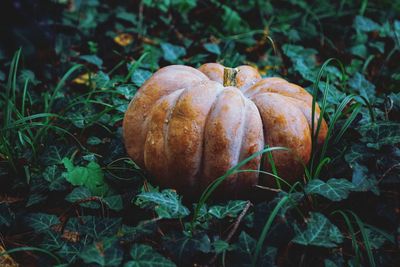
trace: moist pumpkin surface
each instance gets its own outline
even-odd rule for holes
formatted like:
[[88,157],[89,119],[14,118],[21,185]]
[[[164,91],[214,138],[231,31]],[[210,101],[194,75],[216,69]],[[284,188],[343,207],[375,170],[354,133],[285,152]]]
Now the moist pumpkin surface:
[[[123,122],[123,133],[127,153],[138,165],[149,172],[158,185],[175,189],[184,194],[197,195],[213,181],[241,161],[267,146],[273,147],[277,146],[286,147],[290,151],[273,151],[272,154],[279,176],[292,183],[301,175],[303,167],[310,160],[311,144],[312,96],[301,87],[280,78],[262,78],[254,67],[240,65],[234,82],[237,86],[224,86],[224,66],[217,63],[206,63],[197,69],[181,65],[172,65],[160,69],[143,84],[128,106]],[[258,155],[240,169],[253,171],[236,173],[228,177],[220,187],[219,191],[234,196],[238,195],[257,184],[259,176],[258,170],[271,171],[271,166],[266,159],[261,167],[262,158]],[[322,143],[326,137],[327,125],[323,119],[317,142]],[[315,122],[319,117],[320,111],[317,104]],[[269,177],[270,184],[274,185],[274,178]]]

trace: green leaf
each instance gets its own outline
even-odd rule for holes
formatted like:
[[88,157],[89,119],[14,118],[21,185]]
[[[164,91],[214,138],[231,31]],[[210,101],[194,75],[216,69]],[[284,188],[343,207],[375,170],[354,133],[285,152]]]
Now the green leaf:
[[370,103],[373,103],[375,101],[376,97],[375,85],[368,81],[365,77],[365,76],[357,72],[354,75],[349,81],[348,83],[350,87],[354,90],[354,92],[364,97],[369,100]]
[[123,201],[121,195],[112,195],[114,196],[110,196],[103,198],[104,203],[108,204],[107,205],[111,210],[120,211],[123,209]]
[[227,251],[231,248],[230,247],[229,243],[223,240],[219,239],[215,241],[214,240],[213,246],[215,253],[219,254],[223,252]]
[[133,228],[132,226],[122,225],[118,232],[118,236],[119,236],[121,240],[131,242],[137,241],[137,240],[146,236],[151,236],[157,229],[157,221],[144,221],[140,222],[135,226]]
[[296,236],[292,240],[292,242],[303,245],[307,246],[311,245],[316,246],[331,248],[337,247],[337,245],[343,242],[343,236],[338,228],[327,219],[323,214],[315,212],[310,212],[311,217],[307,220],[307,228],[302,232],[296,224],[295,227]]
[[345,154],[345,161],[349,163],[350,167],[352,167],[357,163],[361,162],[369,158],[373,157],[373,150],[369,148],[367,148],[365,144],[354,143],[351,147],[349,151]]
[[[400,109],[400,93],[395,93],[393,92],[388,95],[388,97],[390,102],[393,103],[393,110],[398,111],[399,113]],[[398,80],[400,80],[400,74],[398,74]]]
[[327,198],[333,201],[340,201],[347,198],[350,192],[354,187],[352,183],[346,179],[342,179],[331,178],[327,182],[317,179],[312,180],[306,185],[305,190],[306,194],[318,194]]
[[57,216],[55,215],[43,213],[31,213],[33,214],[29,214],[26,218],[27,224],[37,232],[46,232],[50,230],[52,226],[59,224],[60,224],[60,222]]
[[353,191],[361,192],[372,191],[374,194],[379,195],[379,190],[377,186],[377,182],[375,177],[374,174],[371,174],[367,167],[364,166],[357,163],[356,163],[354,164],[353,165],[353,169],[352,182],[354,186]]
[[[89,189],[86,187],[81,186],[81,187],[74,188],[74,190],[69,194],[64,199],[72,203],[86,199],[87,199],[93,196],[92,195]],[[94,201],[90,201],[90,202],[81,203],[80,206],[88,208],[96,209],[100,207],[100,205],[99,203]]]
[[61,191],[66,189],[67,188],[66,184],[67,185],[65,177],[63,176],[59,166],[55,165],[50,165],[52,166],[47,166],[43,173],[43,178],[50,183],[49,186],[50,191]]
[[23,69],[18,77],[19,83],[20,81],[22,85],[26,80],[29,80],[29,82],[36,86],[37,85],[41,83],[40,81],[36,79],[35,73],[30,70],[24,69]]
[[40,158],[43,165],[48,166],[54,165],[61,164],[64,157],[66,157],[72,153],[73,147],[67,147],[69,148],[59,146],[51,145],[53,146],[46,147],[43,153]]
[[96,66],[100,69],[102,67],[103,61],[104,60],[100,59],[97,55],[84,55],[80,56],[80,58],[81,59],[87,62]]
[[136,16],[135,14],[123,11],[116,13],[116,17],[122,20],[129,22],[134,25],[136,25],[137,21]]
[[377,122],[363,125],[359,128],[359,131],[362,136],[361,141],[367,143],[367,147],[375,149],[380,149],[386,145],[395,145],[400,143],[400,123],[392,121],[381,121]]
[[313,82],[315,81],[317,73],[316,67],[317,63],[316,56],[318,52],[315,49],[305,48],[301,46],[288,44],[284,44],[282,47],[284,54],[292,60],[294,70],[300,73],[301,76],[306,80]]
[[245,31],[248,29],[248,25],[246,23],[241,17],[238,12],[226,5],[222,5],[223,9],[222,21],[223,21],[222,25],[225,31],[229,33],[240,33]]
[[358,56],[362,58],[366,58],[368,51],[367,53],[367,48],[365,44],[357,44],[351,47],[350,46],[349,52],[353,55],[354,55]]
[[28,200],[26,204],[26,207],[30,207],[31,206],[42,202],[46,200],[48,196],[43,193],[32,193],[31,195],[30,193]]
[[226,217],[230,217],[234,218],[238,216],[239,213],[243,210],[246,205],[247,201],[241,200],[233,200],[235,201],[230,201],[225,205],[223,206],[217,205],[210,207],[209,211],[207,212],[213,216],[219,219],[222,219]]
[[[233,245],[234,249],[233,254],[232,266],[248,267],[252,266],[251,264],[256,245],[256,241],[249,235],[246,232],[242,231],[239,236],[238,243]],[[264,248],[260,254],[260,256],[257,262],[257,266],[275,266],[275,260],[277,252],[277,248],[269,246]]]
[[83,246],[79,243],[73,243],[65,242],[61,247],[58,252],[57,254],[64,258],[67,262],[72,263],[77,259],[80,252],[83,248]]
[[87,139],[86,143],[87,141],[87,144],[92,145],[97,145],[102,143],[102,140],[99,138],[95,136],[91,136]]
[[256,245],[256,241],[249,235],[246,232],[242,231],[239,236],[239,245],[237,249],[237,252],[241,255],[246,255],[247,261],[248,262],[250,263]]
[[[93,196],[88,188],[82,186],[74,189],[71,193],[67,195],[65,199],[68,201],[73,203],[82,200],[91,198]],[[113,209],[111,210],[119,211],[123,209],[123,205],[122,198],[120,195],[112,195],[114,196],[110,196],[103,198],[98,199],[109,207],[107,208]],[[95,209],[100,208],[101,204],[99,202],[95,201],[91,201],[89,202],[81,203],[80,206]]]
[[92,194],[97,196],[101,196],[105,195],[108,191],[108,186],[104,180],[104,175],[101,169],[100,165],[94,162],[90,162],[86,167],[80,166],[74,166],[72,161],[65,157],[62,161],[64,165],[67,170],[66,177],[67,181],[76,186],[85,186],[89,189]]
[[97,88],[106,89],[113,85],[110,79],[109,75],[101,71],[100,71],[93,75],[91,76],[93,83],[95,84]]
[[172,63],[176,62],[179,58],[185,55],[186,55],[186,51],[184,47],[180,46],[173,45],[169,43],[162,43],[161,46],[163,52],[163,56],[165,60],[171,63]]
[[83,235],[87,235],[95,240],[99,240],[103,239],[107,237],[111,237],[116,236],[122,224],[122,217],[104,218],[92,216],[80,216],[79,218],[73,217],[69,219],[67,224],[66,229],[71,231],[78,232]]
[[363,32],[367,32],[376,31],[380,30],[380,25],[368,18],[361,16],[356,16],[355,20],[353,25],[356,30]]
[[202,46],[208,51],[208,52],[218,55],[222,54],[221,53],[220,47],[217,44],[213,43],[207,43]]
[[136,87],[132,85],[128,84],[124,85],[121,85],[116,88],[117,91],[125,97],[125,99],[129,99],[128,100],[132,99],[136,92]]
[[182,218],[186,216],[190,213],[188,209],[182,204],[180,198],[175,191],[170,189],[166,189],[161,192],[143,192],[138,195],[136,199],[135,204],[143,208],[154,208],[159,218]]
[[383,42],[378,41],[374,42],[370,42],[369,45],[371,47],[376,48],[379,52],[383,54],[385,50],[385,43]]
[[164,236],[163,239],[162,247],[168,250],[171,256],[180,266],[188,266],[192,262],[194,257],[201,255],[204,253],[211,253],[212,249],[210,238],[205,232],[196,231],[196,233],[189,233],[185,231],[176,231]]
[[11,225],[15,218],[15,214],[14,213],[9,207],[6,203],[0,203],[0,230],[3,225],[7,226],[7,227]]
[[100,241],[95,242],[85,247],[85,249],[78,255],[84,262],[88,264],[93,263],[97,264],[101,266],[118,266],[122,263],[123,257],[123,252],[120,246],[117,238],[113,237],[111,238],[107,238]]
[[153,72],[149,72],[151,71],[140,69],[138,69],[134,71],[131,77],[131,81],[137,86],[139,87],[143,85],[145,81],[146,81],[151,77],[152,73]]
[[150,246],[141,244],[134,244],[130,251],[130,255],[132,259],[124,264],[124,267],[172,267],[176,266],[174,263],[160,254]]
[[60,249],[63,246],[64,242],[61,237],[61,235],[62,234],[51,231],[47,231],[44,237],[40,247],[44,249],[52,251]]
[[332,261],[328,259],[325,259],[324,262],[324,266],[327,267],[338,267],[335,262]]

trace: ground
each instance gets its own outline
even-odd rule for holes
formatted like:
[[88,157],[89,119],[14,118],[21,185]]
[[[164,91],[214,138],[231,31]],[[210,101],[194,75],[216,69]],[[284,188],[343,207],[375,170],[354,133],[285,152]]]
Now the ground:
[[[146,0],[140,1],[58,0],[48,1],[10,0],[0,2],[0,232],[0,264],[27,266],[79,265],[102,266],[396,266],[400,260],[399,192],[400,186],[400,4],[395,1],[246,1]],[[321,148],[315,150],[303,176],[290,188],[275,189],[258,187],[254,196],[242,199],[217,199],[210,191],[194,203],[172,189],[158,187],[147,172],[127,157],[122,138],[122,118],[129,102],[143,83],[159,68],[171,64],[182,64],[197,67],[206,62],[218,62],[229,67],[246,64],[256,67],[264,77],[278,76],[300,85],[311,93],[324,111],[324,116],[330,126],[327,140]]]

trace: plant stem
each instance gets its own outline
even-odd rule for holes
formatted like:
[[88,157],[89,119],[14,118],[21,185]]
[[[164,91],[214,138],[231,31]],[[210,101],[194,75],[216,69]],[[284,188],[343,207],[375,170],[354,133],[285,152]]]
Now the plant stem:
[[239,69],[235,68],[230,68],[226,67],[224,68],[223,79],[223,84],[225,87],[230,86],[235,86],[237,85],[236,81],[236,77],[239,71]]

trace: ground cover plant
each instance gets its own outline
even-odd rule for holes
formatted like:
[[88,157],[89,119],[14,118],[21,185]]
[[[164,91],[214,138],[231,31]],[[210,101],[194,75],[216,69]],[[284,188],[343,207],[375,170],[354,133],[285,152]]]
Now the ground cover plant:
[[[0,265],[43,266],[372,266],[398,266],[400,261],[399,191],[400,174],[400,5],[395,1],[200,1],[192,0],[132,1],[66,0],[30,1],[17,0],[0,2],[0,121]],[[329,126],[326,142],[318,149],[314,135],[312,158],[298,182],[288,185],[275,170],[261,177],[256,193],[247,199],[216,199],[212,192],[231,173],[247,171],[239,169],[251,158],[262,154],[265,160],[271,160],[271,151],[284,148],[268,147],[241,162],[210,185],[194,204],[171,188],[161,188],[127,156],[122,140],[122,120],[128,104],[140,86],[160,67],[172,64],[182,64],[197,67],[206,62],[218,62],[230,67],[246,64],[256,67],[264,77],[279,76],[302,86],[312,94]],[[275,188],[266,187],[262,180],[273,176],[277,183]],[[320,121],[311,126],[317,130],[322,126]]]

